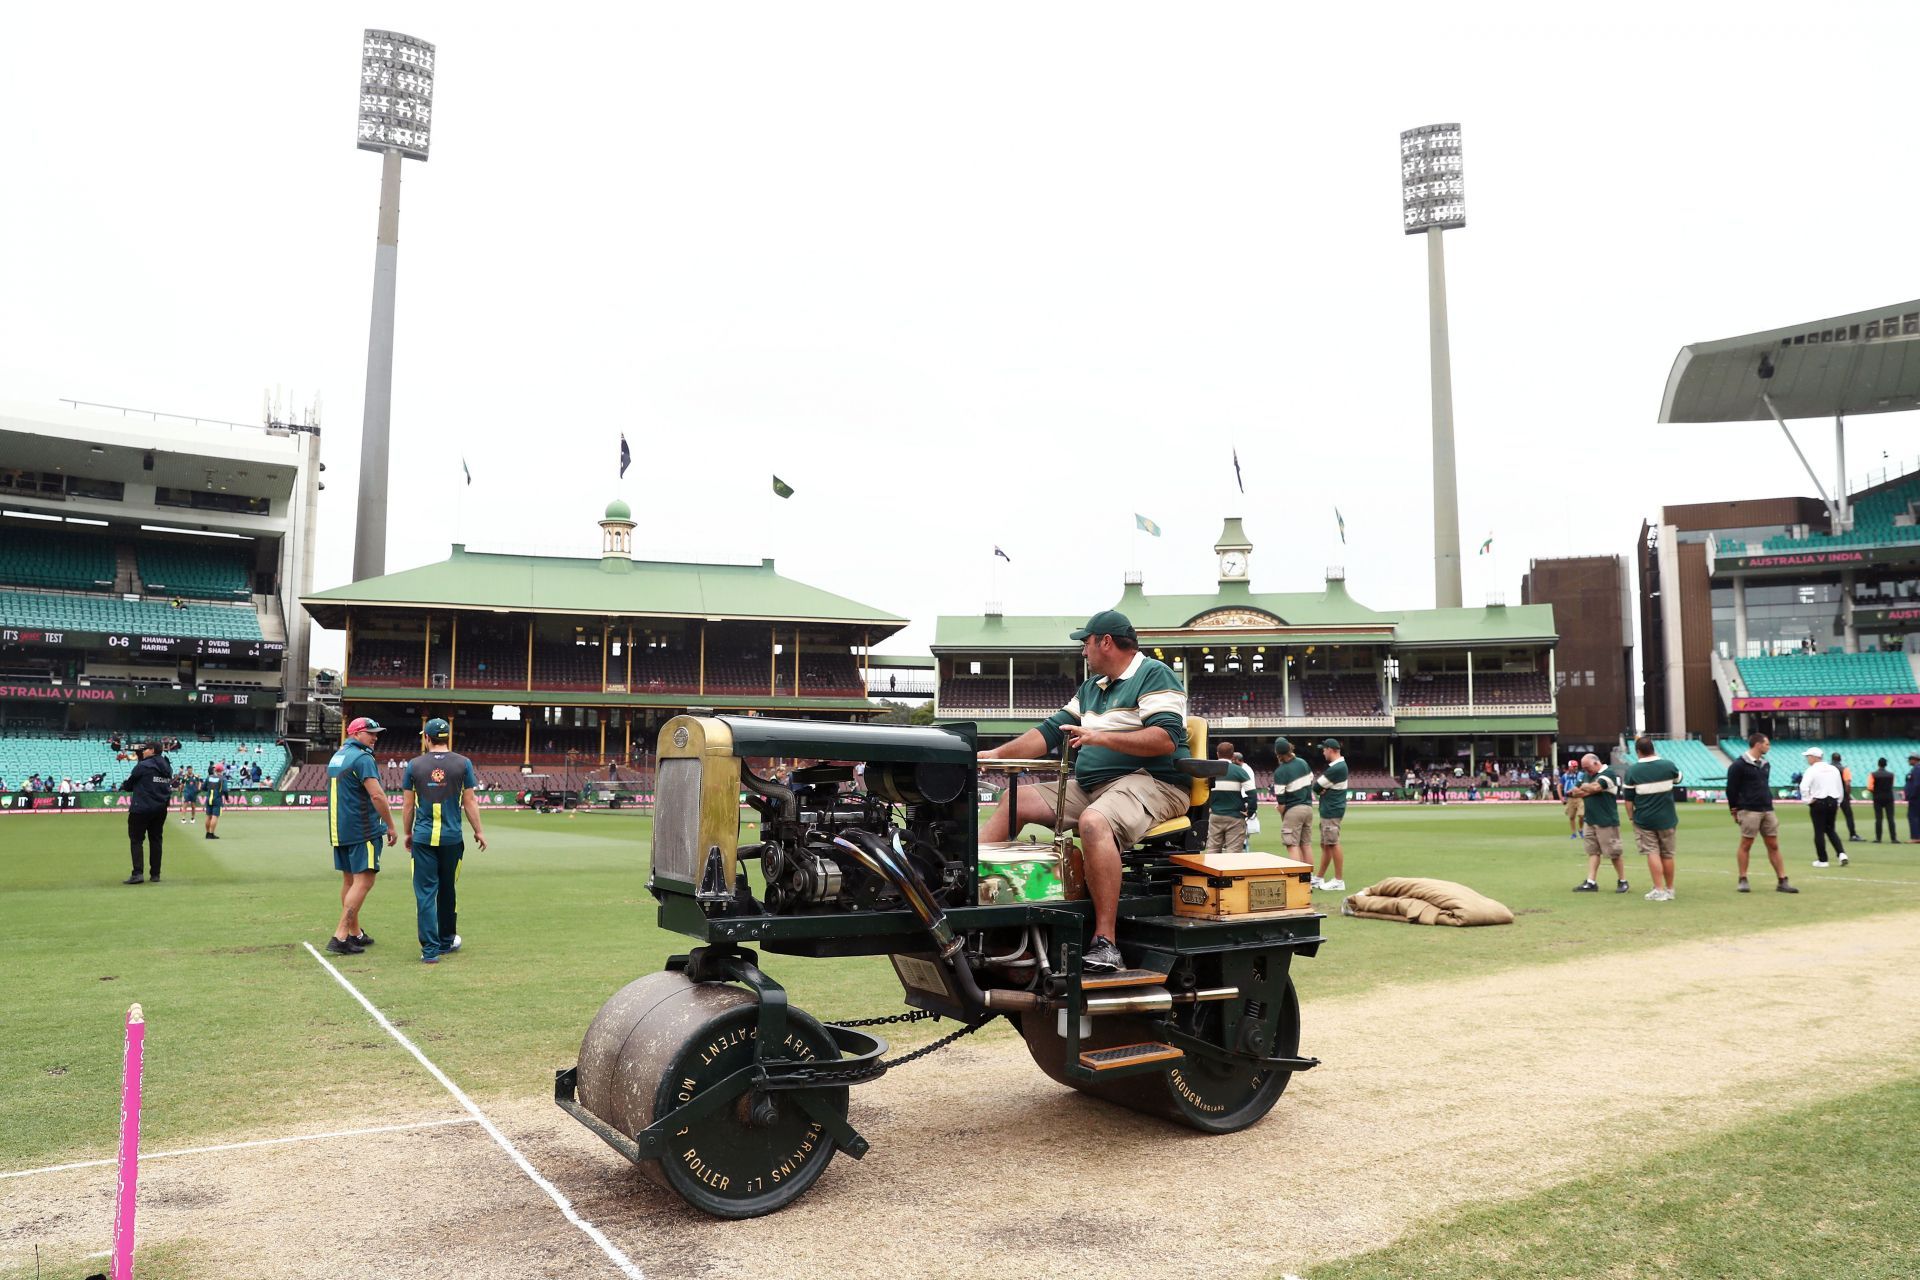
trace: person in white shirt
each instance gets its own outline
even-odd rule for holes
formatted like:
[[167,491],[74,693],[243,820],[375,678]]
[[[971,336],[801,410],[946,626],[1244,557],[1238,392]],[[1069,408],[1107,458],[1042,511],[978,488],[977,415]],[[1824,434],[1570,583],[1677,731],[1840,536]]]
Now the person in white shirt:
[[1836,829],[1836,821],[1842,797],[1843,787],[1840,771],[1834,766],[1825,762],[1822,748],[1812,746],[1805,753],[1809,764],[1801,779],[1799,790],[1801,798],[1807,802],[1814,830],[1816,856],[1812,864],[1816,868],[1826,868],[1830,866],[1826,844],[1830,840],[1842,866],[1847,865],[1848,858]]

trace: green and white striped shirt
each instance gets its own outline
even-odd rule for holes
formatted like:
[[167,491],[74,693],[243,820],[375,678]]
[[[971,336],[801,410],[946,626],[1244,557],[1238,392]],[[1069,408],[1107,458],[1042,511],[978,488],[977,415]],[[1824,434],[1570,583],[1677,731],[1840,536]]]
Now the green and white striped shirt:
[[1138,651],[1120,676],[1088,679],[1064,707],[1038,725],[1050,749],[1058,749],[1064,737],[1060,726],[1074,723],[1090,730],[1126,731],[1158,726],[1166,731],[1175,746],[1173,752],[1156,756],[1134,756],[1099,746],[1083,748],[1075,759],[1074,775],[1082,788],[1090,791],[1140,769],[1175,786],[1188,786],[1188,779],[1178,771],[1175,760],[1190,758],[1185,725],[1188,697],[1177,676],[1167,665]]

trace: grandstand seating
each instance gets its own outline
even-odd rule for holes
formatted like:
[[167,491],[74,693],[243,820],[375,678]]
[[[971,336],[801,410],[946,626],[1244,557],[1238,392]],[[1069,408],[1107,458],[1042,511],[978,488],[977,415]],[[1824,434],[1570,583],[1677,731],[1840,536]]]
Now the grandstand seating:
[[130,601],[116,596],[0,591],[0,619],[10,626],[28,626],[48,629],[250,640],[263,639],[258,616],[252,608],[190,603],[177,607],[162,601]]
[[1279,674],[1225,673],[1212,675],[1194,672],[1189,692],[1189,710],[1191,714],[1206,717],[1245,717],[1269,719],[1281,718],[1287,715]]
[[251,593],[246,555],[237,548],[176,542],[141,542],[136,545],[138,573],[148,593],[229,601],[245,601]]
[[1682,772],[1683,786],[1694,788],[1702,787],[1717,788],[1725,785],[1727,763],[1718,758],[1706,744],[1693,739],[1655,739],[1656,754],[1674,764]]
[[1376,678],[1370,674],[1333,676],[1307,676],[1300,681],[1305,714],[1310,717],[1337,718],[1344,716],[1374,716],[1384,714]]
[[533,684],[534,688],[595,691],[602,689],[603,660],[601,647],[568,643],[541,643],[536,641],[534,648]]
[[1736,659],[1741,679],[1750,697],[1816,696],[1920,692],[1914,680],[1911,664],[1904,653],[1863,653],[1791,654],[1768,657]]
[[457,648],[454,666],[455,684],[461,688],[486,689],[524,689],[527,685],[526,651],[524,643],[470,640],[463,635]]
[[[943,712],[961,711],[1002,712],[1008,709],[1008,683],[1005,676],[983,676],[953,676],[941,684],[939,702]],[[1016,677],[1013,683],[1013,706],[1025,709],[1046,708],[1050,710],[1064,705],[1075,693],[1076,683],[1070,676]]]
[[1750,555],[1763,550],[1780,552],[1920,543],[1920,526],[1894,524],[1894,517],[1908,514],[1920,499],[1920,474],[1876,492],[1862,496],[1853,504],[1854,528],[1846,534],[1811,534],[1802,540],[1779,534],[1756,544],[1729,540],[1718,543],[1719,554],[1727,555]]
[[[1895,774],[1897,783],[1903,783],[1908,769],[1907,755],[1920,751],[1920,740],[1902,739],[1861,739],[1772,740],[1768,758],[1772,766],[1770,777],[1775,786],[1788,785],[1794,776],[1806,768],[1805,749],[1820,746],[1829,762],[1837,751],[1843,756],[1843,766],[1852,771],[1855,792],[1864,796],[1868,777],[1881,757],[1888,759],[1888,768]],[[1720,748],[1732,758],[1746,750],[1746,742],[1736,738],[1721,739]]]
[[[1472,702],[1477,706],[1544,704],[1553,701],[1546,673],[1540,672],[1476,672],[1472,681]],[[1401,706],[1468,706],[1468,679],[1464,673],[1418,674],[1402,680],[1398,686],[1398,701]]]
[[[30,775],[73,779],[77,786],[96,773],[105,773],[105,788],[114,790],[132,769],[132,759],[119,760],[103,733],[74,736],[51,730],[26,731],[10,728],[0,738],[0,777],[8,790],[17,790]],[[192,764],[197,774],[206,775],[212,762],[261,763],[264,786],[273,786],[288,767],[288,752],[271,738],[245,733],[220,733],[209,739],[166,730],[183,739],[181,750],[168,754],[177,773]],[[145,735],[137,731],[121,735],[124,743],[138,740]]]
[[109,539],[94,535],[55,534],[28,528],[13,527],[16,522],[10,521],[0,531],[0,583],[77,591],[108,589],[114,585],[116,567],[114,547]]
[[355,637],[352,646],[348,683],[359,685],[419,688],[423,683],[424,657],[422,644],[417,641]]

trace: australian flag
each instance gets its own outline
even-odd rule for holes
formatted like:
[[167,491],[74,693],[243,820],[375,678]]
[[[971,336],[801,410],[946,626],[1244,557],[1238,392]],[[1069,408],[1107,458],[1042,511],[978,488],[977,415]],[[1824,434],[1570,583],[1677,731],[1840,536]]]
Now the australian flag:
[[623,432],[620,437],[620,453],[619,476],[622,480],[631,462],[631,455],[629,446]]

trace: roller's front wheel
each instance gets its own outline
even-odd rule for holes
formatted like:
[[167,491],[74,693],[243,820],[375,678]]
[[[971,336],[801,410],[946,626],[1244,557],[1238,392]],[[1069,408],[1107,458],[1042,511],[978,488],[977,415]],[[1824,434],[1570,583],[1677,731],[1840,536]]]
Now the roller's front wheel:
[[[633,1135],[684,1106],[753,1061],[758,1034],[758,1004],[751,992],[723,984],[690,982],[682,973],[655,973],[630,984],[605,1004],[583,1040],[577,1079],[580,1105],[623,1133]],[[755,1217],[776,1211],[802,1195],[822,1173],[833,1156],[832,1139],[787,1090],[758,1093],[749,1089],[670,1133],[665,1154],[640,1166],[647,1176],[705,1212],[723,1218]],[[785,1039],[771,1057],[825,1062],[841,1056],[832,1038],[814,1018],[790,1006]],[[809,1090],[811,1096],[844,1118],[848,1103],[847,1088]]]

